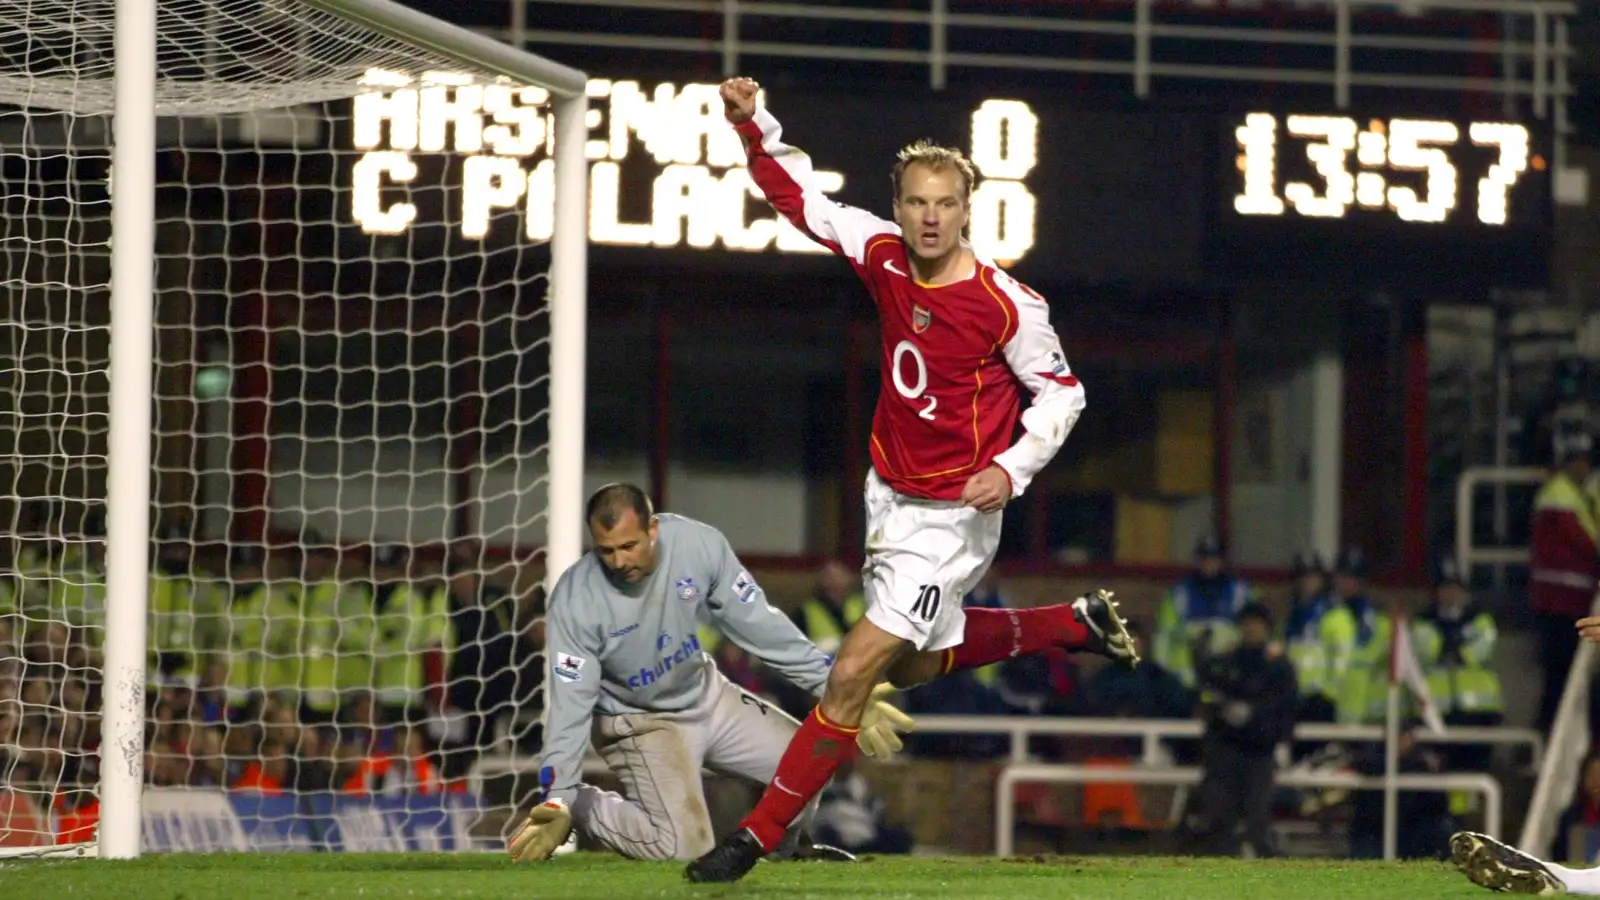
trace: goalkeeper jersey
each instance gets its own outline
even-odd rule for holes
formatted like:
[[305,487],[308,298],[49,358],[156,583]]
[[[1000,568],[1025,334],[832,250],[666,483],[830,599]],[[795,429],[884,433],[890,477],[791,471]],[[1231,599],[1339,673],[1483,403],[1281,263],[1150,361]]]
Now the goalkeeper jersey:
[[742,566],[723,535],[706,524],[677,515],[660,514],[656,571],[639,585],[613,580],[594,553],[587,553],[561,576],[554,590],[546,618],[548,657],[554,676],[547,689],[549,714],[541,777],[551,796],[571,803],[579,781],[593,716],[686,710],[700,701],[705,687],[704,668],[715,665],[696,636],[700,611],[730,639],[798,686],[820,697],[832,661],[801,633],[787,616],[770,606],[761,588]]

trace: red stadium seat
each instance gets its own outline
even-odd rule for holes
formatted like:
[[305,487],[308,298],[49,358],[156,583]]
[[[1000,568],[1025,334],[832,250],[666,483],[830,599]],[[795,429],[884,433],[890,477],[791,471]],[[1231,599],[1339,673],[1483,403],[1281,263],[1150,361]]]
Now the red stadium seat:
[[[1082,821],[1087,826],[1097,828],[1107,826],[1143,830],[1150,828],[1143,814],[1136,784],[1129,782],[1103,782],[1085,784],[1083,788]],[[1113,758],[1092,758],[1084,761],[1084,765],[1092,767],[1126,769],[1132,767],[1128,760]]]

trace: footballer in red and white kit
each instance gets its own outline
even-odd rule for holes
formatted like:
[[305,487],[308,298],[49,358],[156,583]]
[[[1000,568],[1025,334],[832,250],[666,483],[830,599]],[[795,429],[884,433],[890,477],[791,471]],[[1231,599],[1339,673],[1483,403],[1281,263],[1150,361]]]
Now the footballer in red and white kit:
[[[929,208],[924,232],[905,237],[899,225],[864,210],[832,202],[815,187],[811,159],[783,141],[782,127],[764,108],[736,128],[748,145],[750,175],[775,209],[804,232],[850,262],[877,306],[880,321],[882,390],[877,401],[869,450],[874,469],[867,485],[866,596],[870,604],[867,616],[877,625],[924,650],[943,650],[962,641],[962,597],[983,577],[999,545],[1003,502],[1021,495],[1038,472],[1056,455],[1085,406],[1085,388],[1071,371],[1042,297],[987,260],[969,252],[952,281],[935,285],[918,281],[909,245],[962,244],[959,233],[967,218]],[[991,468],[1004,478],[1004,496],[981,506],[962,502],[970,478]],[[934,204],[934,198],[901,196],[900,204]],[[1019,418],[1025,430],[1014,443]],[[1022,412],[1025,392],[1033,402]]]
[[730,837],[688,865],[685,876],[695,882],[729,882],[743,877],[776,843],[860,741],[862,715],[871,699],[952,673],[1054,648],[1098,653],[1132,666],[1139,657],[1108,592],[1099,591],[1065,603],[1027,609],[962,609],[962,598],[984,575],[998,549],[1003,506],[1021,494],[1062,445],[1085,405],[1084,389],[1068,365],[1044,299],[975,253],[963,238],[976,172],[959,151],[921,141],[904,148],[892,169],[894,221],[831,201],[815,187],[809,157],[785,142],[777,118],[759,106],[756,83],[736,77],[721,86],[727,115],[747,147],[750,175],[779,214],[852,265],[877,307],[881,324],[883,388],[877,403],[869,450],[873,466],[866,488],[867,534],[863,575],[868,610],[845,637],[833,661],[821,701],[796,731],[759,803]]

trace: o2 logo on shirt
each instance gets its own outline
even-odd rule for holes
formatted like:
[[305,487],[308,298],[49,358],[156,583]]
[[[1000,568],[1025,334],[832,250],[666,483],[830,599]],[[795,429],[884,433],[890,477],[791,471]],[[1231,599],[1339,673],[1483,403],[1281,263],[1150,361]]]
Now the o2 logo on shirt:
[[676,582],[677,595],[682,601],[691,603],[697,600],[700,596],[700,592],[692,577],[685,577]]

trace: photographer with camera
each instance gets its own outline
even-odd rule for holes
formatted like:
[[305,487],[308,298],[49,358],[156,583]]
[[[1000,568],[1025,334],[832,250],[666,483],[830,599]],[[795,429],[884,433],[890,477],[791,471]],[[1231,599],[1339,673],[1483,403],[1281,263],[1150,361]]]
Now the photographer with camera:
[[1279,645],[1269,643],[1273,625],[1271,613],[1261,603],[1248,603],[1236,615],[1240,644],[1228,653],[1213,655],[1209,631],[1202,634],[1194,649],[1205,731],[1202,743],[1203,776],[1198,795],[1198,812],[1186,825],[1199,853],[1237,855],[1240,848],[1235,834],[1242,818],[1245,837],[1259,858],[1276,854],[1269,830],[1276,746],[1291,738],[1299,696],[1294,669]]

